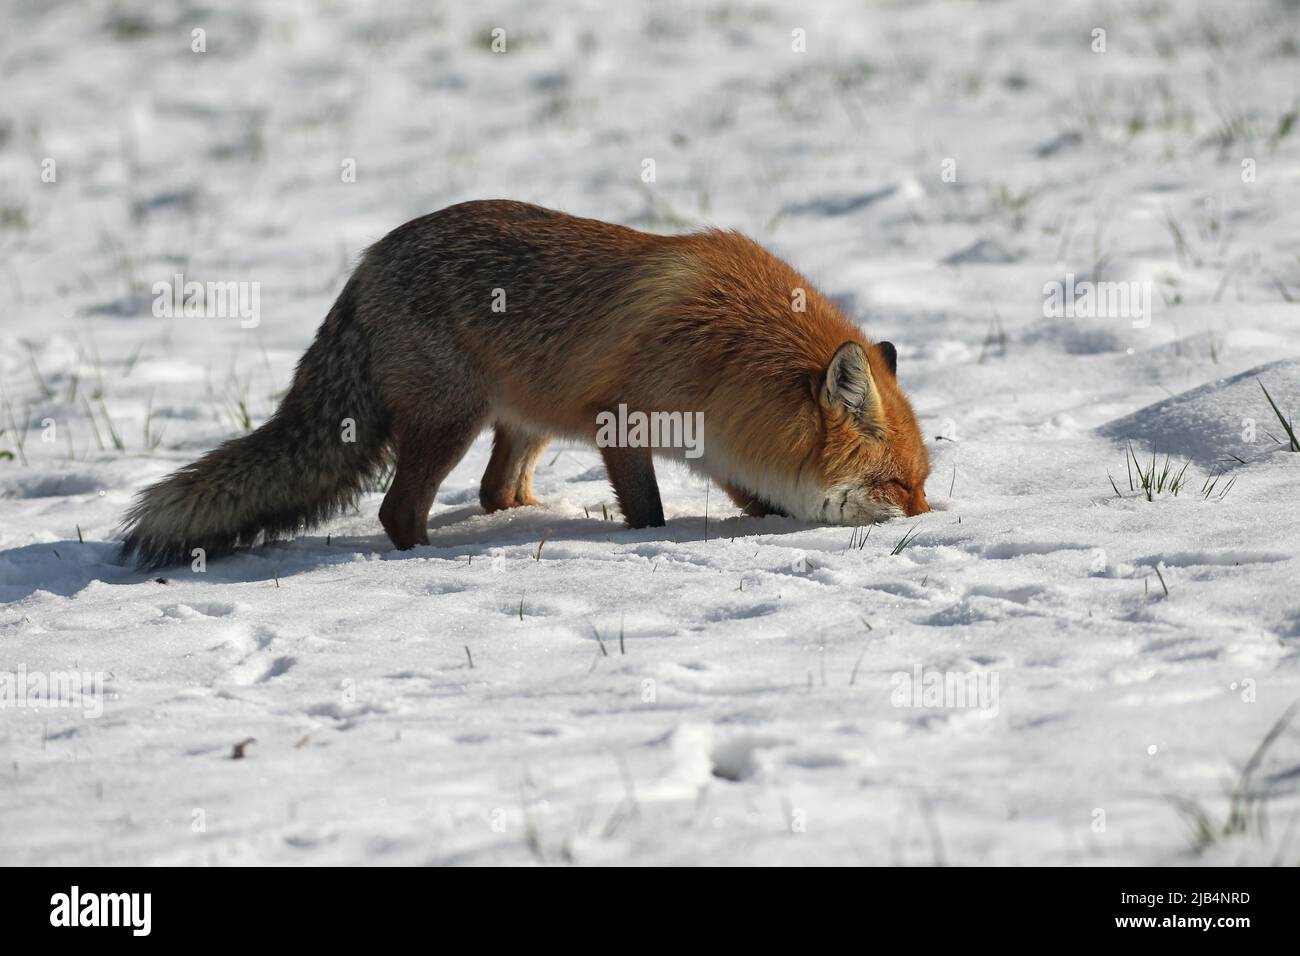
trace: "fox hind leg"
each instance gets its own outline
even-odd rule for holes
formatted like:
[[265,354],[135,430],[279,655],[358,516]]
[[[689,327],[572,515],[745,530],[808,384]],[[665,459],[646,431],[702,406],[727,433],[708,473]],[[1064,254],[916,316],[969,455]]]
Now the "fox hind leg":
[[550,440],[549,436],[533,434],[498,422],[495,428],[493,450],[480,487],[480,503],[488,513],[504,509],[539,504],[532,494],[532,480],[536,461]]
[[412,415],[395,426],[397,463],[393,480],[380,508],[379,515],[382,524],[396,548],[403,550],[429,543],[427,525],[429,512],[440,484],[469,448],[482,426],[482,415],[465,415],[452,421],[428,421]]

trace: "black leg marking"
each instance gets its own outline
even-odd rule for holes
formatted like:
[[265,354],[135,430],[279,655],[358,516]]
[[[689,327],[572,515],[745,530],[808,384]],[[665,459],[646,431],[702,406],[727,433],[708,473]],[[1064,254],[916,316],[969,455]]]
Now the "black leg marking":
[[660,495],[655,475],[652,456],[649,449],[608,447],[601,450],[609,478],[624,515],[627,526],[631,528],[662,527],[665,523]]

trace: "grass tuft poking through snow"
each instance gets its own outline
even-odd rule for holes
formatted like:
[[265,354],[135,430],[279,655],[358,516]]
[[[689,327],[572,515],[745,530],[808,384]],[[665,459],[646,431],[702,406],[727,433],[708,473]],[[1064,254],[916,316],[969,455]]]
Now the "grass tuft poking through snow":
[[[1268,789],[1259,785],[1258,776],[1265,759],[1300,710],[1300,700],[1291,704],[1267,732],[1247,761],[1228,794],[1228,807],[1225,815],[1219,820],[1196,799],[1178,795],[1168,797],[1188,828],[1193,847],[1199,854],[1215,845],[1236,837],[1252,837],[1263,842],[1268,834],[1266,809],[1269,796]],[[1272,861],[1274,865],[1285,865],[1288,861],[1280,854]],[[1288,829],[1294,829],[1294,819]]]
[[919,530],[920,525],[918,524],[909,529],[890,551],[891,555],[898,555],[902,553],[904,549],[914,542],[920,533]]
[[1289,443],[1289,452],[1300,452],[1300,444],[1293,427],[1292,421],[1285,416],[1261,381],[1260,386],[1273,412],[1283,428]]
[[[1130,443],[1127,447],[1127,457],[1126,462],[1130,491],[1140,490],[1148,501],[1153,501],[1157,495],[1166,494],[1177,496],[1186,483],[1186,473],[1190,463],[1185,461],[1179,469],[1173,462],[1171,456],[1167,455],[1162,465],[1157,465],[1157,455],[1153,453],[1150,463],[1146,465],[1139,461]],[[1112,487],[1115,487],[1113,479],[1111,479]]]

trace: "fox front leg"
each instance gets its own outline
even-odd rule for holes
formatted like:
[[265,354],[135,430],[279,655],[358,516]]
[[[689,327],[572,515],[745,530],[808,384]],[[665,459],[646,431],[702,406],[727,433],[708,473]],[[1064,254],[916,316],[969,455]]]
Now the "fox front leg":
[[610,481],[624,515],[625,522],[629,528],[660,527],[665,525],[663,510],[650,449],[630,447],[603,447],[601,451]]
[[770,515],[789,517],[786,512],[762,498],[728,482],[722,482],[722,487],[733,502],[746,515],[752,517],[762,517]]

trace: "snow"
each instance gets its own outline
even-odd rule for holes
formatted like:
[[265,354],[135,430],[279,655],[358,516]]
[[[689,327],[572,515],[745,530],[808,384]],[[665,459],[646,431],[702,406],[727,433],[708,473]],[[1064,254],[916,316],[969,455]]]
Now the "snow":
[[[1247,370],[1229,378],[1213,380],[1204,385],[1146,407],[1100,428],[1101,434],[1143,442],[1157,451],[1194,459],[1210,468],[1215,464],[1234,468],[1250,460],[1287,452],[1287,436],[1267,402],[1279,388],[1291,396],[1300,392],[1300,360],[1283,360]],[[1261,401],[1266,417],[1261,417]]]
[[[0,706],[0,855],[9,863],[1152,864],[1297,862],[1297,728],[1282,733],[1246,779],[1266,824],[1224,834],[1232,790],[1271,727],[1300,695],[1300,603],[1296,596],[1300,468],[1255,379],[1293,416],[1300,412],[1299,131],[1291,131],[1300,19],[1294,4],[1261,0],[1234,5],[926,2],[855,4],[298,3],[11,5],[0,49],[6,92],[0,107],[0,421],[0,631],[0,676],[81,673],[102,680],[102,716],[66,687]],[[874,336],[897,343],[900,375],[932,439],[931,514],[860,530],[745,518],[685,469],[659,466],[667,528],[624,530],[594,450],[561,446],[543,456],[535,486],[543,506],[484,516],[476,501],[488,443],[481,438],[440,490],[426,548],[394,553],[376,520],[380,495],[301,538],[155,578],[116,564],[114,530],[135,491],[240,430],[241,409],[263,421],[362,248],[405,220],[463,199],[507,196],[662,232],[712,224],[746,231],[806,272]],[[151,286],[180,272],[195,280],[260,282],[261,320],[155,318]],[[1066,277],[1152,283],[1150,327],[1126,318],[1046,318],[1043,285]],[[1179,496],[1129,490],[1126,442],[1191,464]],[[1197,846],[1178,807],[1193,802],[1216,824],[1215,839]],[[952,706],[956,684],[985,691],[985,706]],[[1218,470],[1237,480],[1226,496],[1199,492]],[[506,29],[507,53],[490,52],[492,28]],[[193,29],[206,30],[207,53],[191,52]]]

